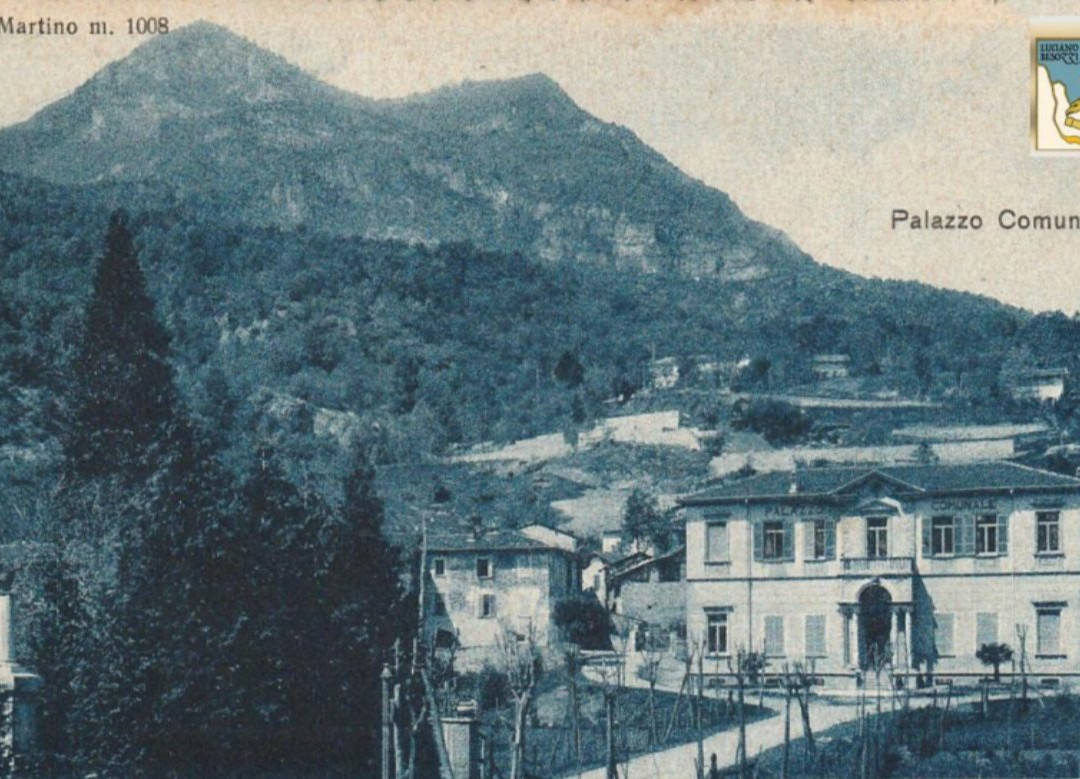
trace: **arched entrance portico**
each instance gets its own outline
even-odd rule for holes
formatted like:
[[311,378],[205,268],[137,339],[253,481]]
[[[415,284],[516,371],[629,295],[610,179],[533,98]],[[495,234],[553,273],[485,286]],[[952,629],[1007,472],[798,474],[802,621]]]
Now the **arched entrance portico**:
[[892,597],[888,590],[879,584],[874,583],[867,586],[860,592],[858,600],[858,664],[861,669],[870,669],[878,659],[885,664],[891,660],[893,636],[891,634],[893,624],[892,605]]

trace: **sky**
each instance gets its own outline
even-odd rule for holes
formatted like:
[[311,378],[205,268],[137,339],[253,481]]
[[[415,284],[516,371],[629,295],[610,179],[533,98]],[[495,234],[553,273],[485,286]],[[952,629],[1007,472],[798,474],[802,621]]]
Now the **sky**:
[[[71,38],[0,36],[0,126],[15,123],[71,91],[108,62],[125,55],[145,38],[125,34],[128,17],[166,16],[172,28],[200,18],[222,24],[338,87],[372,97],[398,97],[468,80],[485,80],[542,72],[555,79],[581,107],[603,120],[624,125],[690,175],[728,193],[747,215],[781,229],[817,260],[864,275],[908,279],[983,294],[1034,310],[1080,311],[1080,231],[1004,230],[998,224],[999,213],[1080,215],[1080,156],[1035,157],[1031,152],[1031,18],[1069,13],[1069,1],[919,0],[402,0],[305,1],[67,2],[5,3],[0,16],[76,21],[84,32]],[[896,208],[911,213],[980,215],[981,230],[917,230],[892,224]],[[117,32],[110,37],[84,34],[93,19],[107,20]]]

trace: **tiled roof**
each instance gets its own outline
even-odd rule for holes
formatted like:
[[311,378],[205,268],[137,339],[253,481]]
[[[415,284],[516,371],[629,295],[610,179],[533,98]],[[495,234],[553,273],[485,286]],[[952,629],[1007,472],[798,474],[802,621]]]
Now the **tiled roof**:
[[470,529],[462,529],[456,532],[442,532],[428,534],[427,547],[429,552],[481,551],[547,550],[564,551],[558,547],[535,540],[516,530],[509,529],[487,530],[477,535]]
[[869,467],[809,468],[796,471],[768,473],[718,485],[682,499],[683,504],[739,501],[749,499],[804,497],[835,497],[843,495],[847,489],[857,490],[858,484],[876,475],[883,480],[894,484],[897,494],[918,494],[967,493],[985,491],[1080,491],[1080,479],[1005,462],[988,462],[969,464],[901,465]]

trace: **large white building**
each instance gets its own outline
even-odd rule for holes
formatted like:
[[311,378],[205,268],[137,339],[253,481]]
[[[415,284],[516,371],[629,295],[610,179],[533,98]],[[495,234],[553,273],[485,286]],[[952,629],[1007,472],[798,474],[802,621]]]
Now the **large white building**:
[[979,464],[807,469],[762,475],[727,483],[683,499],[686,518],[687,638],[704,642],[710,655],[723,656],[743,647],[766,652],[774,669],[786,660],[809,662],[819,676],[855,677],[877,657],[887,657],[895,672],[921,681],[987,673],[974,654],[983,643],[1008,643],[1019,661],[1023,633],[1029,671],[1050,685],[1080,674],[1080,480],[1004,462]]

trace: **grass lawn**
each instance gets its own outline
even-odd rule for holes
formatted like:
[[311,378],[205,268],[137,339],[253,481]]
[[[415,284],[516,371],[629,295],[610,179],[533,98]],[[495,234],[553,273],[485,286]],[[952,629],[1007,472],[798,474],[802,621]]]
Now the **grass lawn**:
[[[569,714],[570,693],[566,673],[553,671],[542,676],[526,738],[526,775],[540,779],[548,779],[578,768],[591,768],[603,765],[606,751],[603,687],[582,677],[578,678],[582,736],[582,757],[580,763],[574,751]],[[695,740],[696,735],[690,702],[685,696],[676,708],[676,694],[657,691],[653,700],[659,740],[651,741],[649,690],[622,687],[616,695],[616,746],[619,759]],[[503,777],[509,773],[514,709],[503,690],[492,696],[494,685],[482,693],[479,687],[485,683],[475,676],[461,678],[458,687],[459,698],[470,695],[490,705],[482,708],[483,733],[493,741],[495,766]],[[728,707],[726,692],[718,699],[715,692],[707,689],[702,709],[703,731],[705,735],[737,726],[738,718],[736,706]],[[747,723],[773,714],[770,710],[751,705],[748,694],[746,709]],[[664,741],[665,729],[672,722],[670,735]]]
[[[1034,694],[1024,708],[1017,692],[1016,700],[991,701],[985,718],[977,704],[952,705],[945,717],[943,696],[936,707],[890,712],[890,702],[883,702],[883,715],[876,717],[872,701],[863,737],[858,722],[844,723],[820,734],[817,754],[808,753],[801,738],[792,742],[789,778],[802,777],[860,777],[863,760],[867,766],[866,776],[902,779],[970,779],[986,777],[1080,777],[1080,698],[1062,693]],[[757,779],[782,776],[782,746],[763,753],[757,761]],[[801,733],[797,724],[793,723],[793,733]]]

